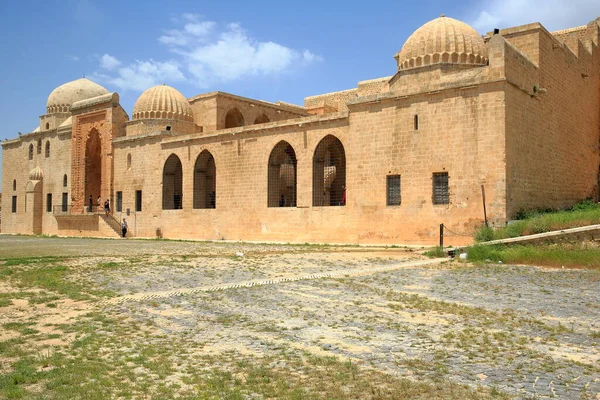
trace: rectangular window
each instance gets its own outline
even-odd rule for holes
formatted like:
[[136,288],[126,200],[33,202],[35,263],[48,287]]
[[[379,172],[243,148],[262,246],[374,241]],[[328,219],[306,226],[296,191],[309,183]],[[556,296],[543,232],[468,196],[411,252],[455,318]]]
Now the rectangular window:
[[62,193],[62,212],[67,212],[68,210],[68,193]]
[[400,175],[388,175],[387,178],[387,206],[396,206],[401,204],[401,179]]
[[136,190],[136,195],[135,208],[136,212],[141,212],[142,210],[142,191],[140,190]]
[[12,213],[16,213],[17,211],[17,196],[12,196]]
[[440,173],[433,173],[433,204],[450,204],[449,197],[448,172],[442,172]]
[[116,194],[116,211],[118,212],[122,212],[122,199],[123,201],[122,191],[117,191]]
[[52,212],[52,195],[51,193],[47,193],[46,204],[46,211],[48,212]]

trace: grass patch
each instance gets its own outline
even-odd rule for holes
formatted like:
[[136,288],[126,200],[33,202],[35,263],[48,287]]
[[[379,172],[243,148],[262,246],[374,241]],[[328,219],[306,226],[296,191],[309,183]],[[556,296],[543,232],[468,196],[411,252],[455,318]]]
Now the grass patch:
[[439,246],[437,246],[433,248],[424,252],[423,254],[430,257],[435,258],[441,258],[446,257],[446,254],[443,248]]
[[522,236],[585,226],[590,225],[600,224],[600,204],[590,201],[584,201],[573,206],[570,210],[558,211],[543,211],[523,212],[518,215],[518,220],[513,222],[505,227],[496,229],[484,226],[475,232],[474,237],[477,242],[481,242]]
[[582,245],[559,245],[525,246],[519,245],[507,246],[503,245],[487,246],[478,245],[467,248],[468,260],[478,262],[484,262],[488,261],[512,264],[521,264],[559,267],[563,266],[568,267],[582,267],[594,269],[600,269],[600,248],[589,248]]

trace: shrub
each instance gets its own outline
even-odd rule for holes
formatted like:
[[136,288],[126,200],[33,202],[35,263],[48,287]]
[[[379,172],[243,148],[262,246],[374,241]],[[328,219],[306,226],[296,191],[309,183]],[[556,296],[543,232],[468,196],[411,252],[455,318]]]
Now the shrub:
[[477,230],[474,235],[474,238],[476,242],[483,242],[490,241],[495,239],[495,236],[493,228],[484,225]]

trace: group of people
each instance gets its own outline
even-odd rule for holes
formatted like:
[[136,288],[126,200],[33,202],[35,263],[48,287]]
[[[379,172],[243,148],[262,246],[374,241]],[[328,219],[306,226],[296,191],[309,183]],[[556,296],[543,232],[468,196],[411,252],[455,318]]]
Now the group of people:
[[[123,218],[121,225],[121,227],[122,237],[125,238],[127,233],[128,227],[127,223],[125,218]],[[110,215],[110,199],[107,198],[104,203],[103,205],[103,209],[106,215]],[[88,199],[88,212],[92,212],[94,207],[92,195],[90,195]],[[101,196],[98,196],[97,200],[97,204],[99,208],[101,205]]]

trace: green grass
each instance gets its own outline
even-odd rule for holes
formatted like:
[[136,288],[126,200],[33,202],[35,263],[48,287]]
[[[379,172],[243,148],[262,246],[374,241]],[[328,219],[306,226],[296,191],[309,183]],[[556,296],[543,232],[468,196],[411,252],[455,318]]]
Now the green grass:
[[559,267],[563,266],[568,267],[582,267],[596,269],[600,269],[600,248],[589,248],[582,244],[578,245],[555,245],[527,246],[517,245],[511,246],[499,245],[491,246],[479,245],[473,246],[467,249],[468,261],[478,261],[482,262],[488,260],[495,262],[501,262],[509,264],[523,264]]
[[585,201],[574,206],[570,210],[562,211],[551,211],[522,213],[522,219],[513,222],[505,227],[496,229],[489,227],[481,227],[474,235],[476,242],[481,242],[522,236],[572,228],[590,225],[600,224],[600,204],[589,201]]
[[427,256],[432,257],[439,258],[446,257],[446,254],[443,248],[439,246],[437,246],[433,248],[424,252],[423,254]]

